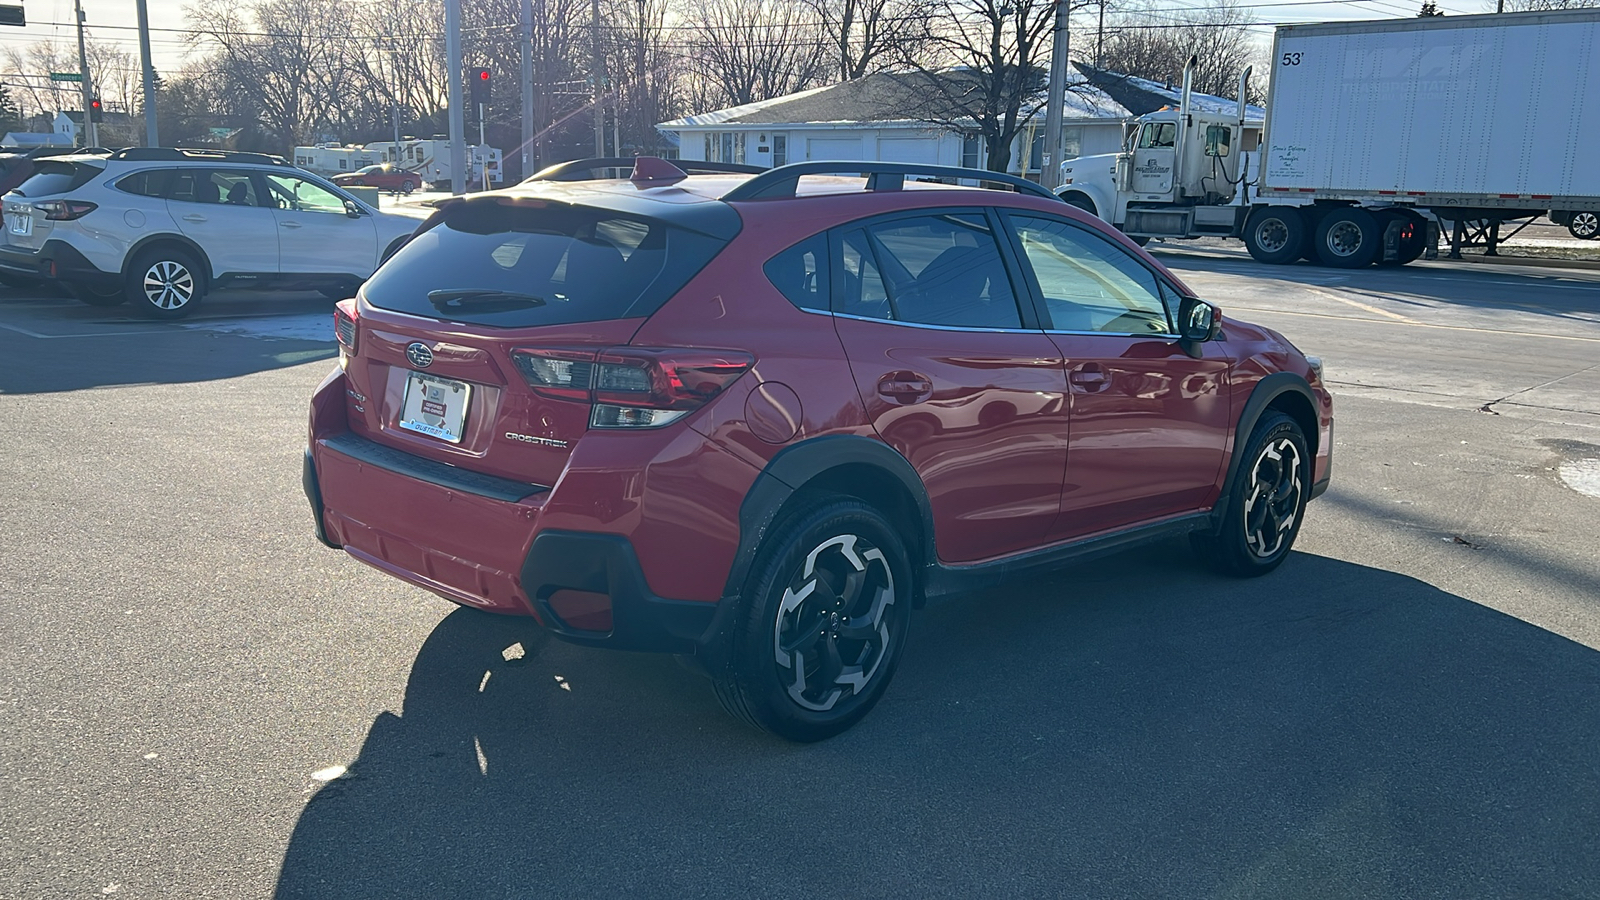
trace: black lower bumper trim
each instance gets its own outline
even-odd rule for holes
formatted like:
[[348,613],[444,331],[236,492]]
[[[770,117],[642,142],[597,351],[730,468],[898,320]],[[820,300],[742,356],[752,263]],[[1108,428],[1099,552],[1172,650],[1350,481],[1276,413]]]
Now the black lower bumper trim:
[[[543,531],[535,538],[521,572],[522,586],[550,630],[558,637],[574,643],[626,650],[680,653],[694,653],[708,631],[719,603],[672,600],[652,594],[630,541],[625,536],[563,531]],[[548,604],[551,596],[562,589],[604,594],[610,597],[613,623],[611,632],[584,631],[567,626]]]
[[321,440],[325,446],[355,460],[443,487],[507,502],[517,502],[529,496],[550,490],[546,486],[515,481],[472,471],[414,455],[370,440],[350,432],[344,432]]
[[0,245],[0,269],[11,274],[35,278],[90,285],[101,288],[117,286],[123,282],[120,272],[105,272],[100,270],[72,245],[58,240],[47,240],[39,250],[33,251]]

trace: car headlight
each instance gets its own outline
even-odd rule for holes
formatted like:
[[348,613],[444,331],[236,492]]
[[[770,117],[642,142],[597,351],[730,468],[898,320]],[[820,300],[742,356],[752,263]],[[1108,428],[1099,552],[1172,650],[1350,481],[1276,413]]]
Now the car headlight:
[[1325,380],[1323,362],[1322,358],[1317,356],[1306,356],[1305,359],[1319,381]]

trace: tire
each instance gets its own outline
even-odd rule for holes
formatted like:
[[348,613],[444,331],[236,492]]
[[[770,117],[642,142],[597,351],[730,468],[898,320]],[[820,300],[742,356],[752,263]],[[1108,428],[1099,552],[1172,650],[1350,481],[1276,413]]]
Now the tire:
[[1375,216],[1365,210],[1357,208],[1345,208],[1329,212],[1321,221],[1315,231],[1315,245],[1319,260],[1329,266],[1343,268],[1361,268],[1372,264],[1379,256],[1381,249],[1382,231]]
[[189,315],[205,296],[207,287],[205,274],[189,252],[176,247],[159,246],[141,252],[125,272],[125,292],[131,303],[147,316],[159,319],[177,319]]
[[894,526],[879,511],[854,499],[826,496],[764,539],[739,605],[730,667],[712,674],[717,696],[727,712],[755,727],[796,742],[815,742],[842,733],[864,717],[882,696],[903,653],[914,593],[910,561]]
[[1600,240],[1600,214],[1589,211],[1577,211],[1569,214],[1567,226],[1570,234],[1576,238],[1584,240]]
[[1307,229],[1304,216],[1298,208],[1265,206],[1254,210],[1246,221],[1243,237],[1247,250],[1256,261],[1268,264],[1289,264],[1298,260],[1307,244]]
[[1190,540],[1202,560],[1221,573],[1242,577],[1255,577],[1272,571],[1287,557],[1298,534],[1311,487],[1312,462],[1303,433],[1293,418],[1274,410],[1264,415],[1254,430],[1237,478],[1220,504],[1222,513],[1218,532],[1193,534]]
[[1087,213],[1092,216],[1098,216],[1096,206],[1090,198],[1080,193],[1074,193],[1066,195],[1062,195],[1061,199],[1068,204]]
[[416,183],[410,179],[402,180],[398,191],[403,194],[410,194],[416,190]]
[[69,284],[65,285],[69,293],[76,299],[88,305],[99,307],[113,307],[126,303],[127,295],[123,287],[119,286],[108,289],[104,289],[85,284]]

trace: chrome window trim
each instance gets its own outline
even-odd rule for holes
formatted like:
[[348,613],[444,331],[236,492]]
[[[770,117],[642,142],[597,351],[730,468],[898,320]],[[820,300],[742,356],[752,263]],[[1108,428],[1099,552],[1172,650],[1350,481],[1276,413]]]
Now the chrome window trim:
[[939,325],[878,318],[829,311],[827,314],[840,318],[858,321],[872,322],[914,328],[944,331],[1028,334],[1041,334],[1041,329]]
[[1175,334],[1143,333],[1106,332],[1098,331],[1080,331],[1049,329],[1045,329],[1043,333],[1082,336],[1134,337],[1173,341],[1180,340],[1182,336]]

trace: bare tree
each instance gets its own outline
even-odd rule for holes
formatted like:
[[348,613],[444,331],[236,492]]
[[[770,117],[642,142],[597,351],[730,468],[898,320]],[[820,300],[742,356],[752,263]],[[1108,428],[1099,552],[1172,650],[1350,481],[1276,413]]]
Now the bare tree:
[[820,20],[829,51],[833,55],[838,77],[842,80],[853,80],[883,69],[891,63],[896,52],[912,33],[906,28],[917,15],[914,0],[804,0]]
[[1046,72],[1056,6],[1049,0],[927,0],[918,23],[917,40],[901,47],[900,61],[912,71],[902,82],[908,93],[901,101],[912,117],[952,130],[977,133],[985,142],[989,169],[1004,172],[1010,167],[1013,140],[1045,102]]
[[[1504,0],[1504,12],[1552,10],[1595,7],[1600,4],[1600,0]],[[1491,12],[1498,11],[1498,3],[1493,0],[1489,0],[1485,4],[1485,10]]]
[[[1193,55],[1197,60],[1193,84],[1195,91],[1227,97],[1236,93],[1238,76],[1246,65],[1254,65],[1262,73],[1264,50],[1248,27],[1255,22],[1253,15],[1230,0],[1215,0],[1208,6],[1179,11],[1157,5],[1151,0],[1120,8],[1108,25],[1102,66],[1112,71],[1169,84],[1179,84],[1187,60]],[[1260,99],[1260,88],[1253,85],[1252,102]]]
[[800,0],[689,0],[686,10],[690,38],[683,50],[693,74],[706,81],[706,94],[717,98],[713,107],[739,105],[792,93],[819,84],[829,69],[825,48],[810,9]]

